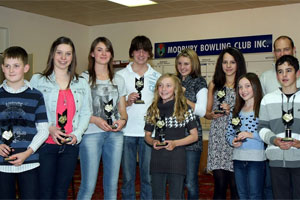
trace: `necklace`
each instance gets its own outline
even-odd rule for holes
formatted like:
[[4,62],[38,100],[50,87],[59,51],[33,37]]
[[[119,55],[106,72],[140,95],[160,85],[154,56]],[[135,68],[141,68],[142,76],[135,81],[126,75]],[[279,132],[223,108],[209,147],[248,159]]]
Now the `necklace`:
[[67,104],[67,100],[66,95],[67,90],[62,90],[63,95],[64,97],[63,104],[66,108]]

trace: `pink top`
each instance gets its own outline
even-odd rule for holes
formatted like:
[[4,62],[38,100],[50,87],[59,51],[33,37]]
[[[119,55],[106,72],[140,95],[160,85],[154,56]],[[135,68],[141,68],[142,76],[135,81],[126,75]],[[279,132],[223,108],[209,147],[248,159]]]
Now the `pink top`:
[[[75,114],[75,109],[76,111],[75,105],[74,98],[71,90],[69,89],[65,90],[60,90],[59,92],[57,104],[56,117],[56,127],[61,128],[58,123],[58,114],[63,114],[66,110],[67,108],[67,122],[65,126],[64,125],[65,133],[68,134],[72,133],[73,127],[72,121]],[[47,138],[46,143],[51,144],[56,144],[53,140],[51,136],[49,134],[48,140]]]

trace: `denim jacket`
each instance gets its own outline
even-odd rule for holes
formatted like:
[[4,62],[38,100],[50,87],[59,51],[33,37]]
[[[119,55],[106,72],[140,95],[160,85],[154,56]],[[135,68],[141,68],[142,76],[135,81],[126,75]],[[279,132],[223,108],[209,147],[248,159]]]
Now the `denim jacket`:
[[[90,118],[92,114],[92,109],[90,104],[91,100],[91,95],[90,86],[84,78],[80,77],[77,81],[75,78],[71,81],[70,86],[73,95],[76,108],[75,114],[73,120],[73,130],[72,134],[76,136],[77,140],[77,144],[80,143],[83,134],[87,128],[89,124]],[[56,81],[54,72],[52,73],[48,79],[44,76],[37,74],[33,75],[32,80],[31,78],[30,84],[35,88],[39,90],[43,93],[47,111],[47,115],[49,122],[49,126],[56,126],[56,116],[57,102],[60,88]]]

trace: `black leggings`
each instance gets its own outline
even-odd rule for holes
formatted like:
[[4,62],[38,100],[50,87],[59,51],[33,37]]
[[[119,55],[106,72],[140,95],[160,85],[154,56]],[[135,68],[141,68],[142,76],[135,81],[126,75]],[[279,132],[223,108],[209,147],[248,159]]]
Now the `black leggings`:
[[229,171],[220,169],[221,170],[213,170],[214,182],[214,195],[213,199],[226,199],[226,193],[228,185],[230,186],[230,189],[231,199],[239,199],[236,186],[234,173]]

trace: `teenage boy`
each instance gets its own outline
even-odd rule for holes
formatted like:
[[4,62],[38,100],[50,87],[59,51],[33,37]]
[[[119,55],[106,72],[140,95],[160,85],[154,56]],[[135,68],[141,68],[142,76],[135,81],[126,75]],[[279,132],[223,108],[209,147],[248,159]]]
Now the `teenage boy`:
[[[293,41],[290,37],[286,36],[279,36],[274,42],[273,46],[273,50],[275,59],[275,63],[281,56],[286,55],[292,55],[294,56],[296,52],[296,48]],[[260,76],[260,80],[264,94],[266,94],[274,91],[280,87],[280,84],[277,79],[276,76],[275,66],[273,66],[271,70],[266,71]],[[297,85],[299,88],[300,84],[300,79],[298,79],[297,81]]]
[[[296,51],[296,48],[292,39],[288,36],[284,35],[280,36],[274,41],[273,46],[273,51],[275,59],[275,62],[282,56],[285,55],[295,55]],[[265,94],[272,92],[276,90],[280,87],[280,84],[277,79],[276,76],[275,64],[274,64],[272,68],[269,70],[264,72],[260,77],[260,81],[262,86],[263,92]],[[272,190],[271,180],[270,175],[269,163],[267,160],[266,165],[266,175],[265,180],[264,195],[264,199],[269,199],[267,200],[273,199]],[[297,82],[297,86],[300,87],[300,79],[298,79]]]
[[[141,188],[140,191],[140,199],[152,199],[152,192],[150,174],[150,169],[151,147],[146,144],[144,140],[145,133],[144,130],[145,122],[144,117],[148,108],[152,102],[156,82],[160,75],[161,74],[156,71],[147,63],[149,59],[153,57],[152,49],[153,50],[151,42],[146,36],[137,36],[132,40],[129,52],[129,56],[133,61],[129,63],[125,69],[119,71],[118,74],[124,78],[128,95],[126,98],[126,102],[128,117],[128,121],[126,126],[123,130],[124,134],[124,139],[122,159],[122,174],[123,178],[122,191],[122,199],[136,199],[135,185],[137,154],[139,164]],[[142,104],[137,104],[136,102],[139,96],[137,92],[136,85],[137,80],[143,80],[143,88],[141,91],[141,100],[145,102]]]
[[24,80],[24,73],[28,72],[30,67],[28,64],[28,56],[25,50],[20,47],[10,47],[4,51],[3,56],[2,70],[4,74],[5,79],[0,87],[0,125],[1,129],[0,146],[0,199],[16,199],[16,183],[17,181],[20,194],[19,199],[38,199],[38,175],[39,157],[36,151],[48,137],[48,126],[46,110],[42,93],[31,87],[28,81]]
[[[274,199],[300,199],[300,178],[300,148],[300,122],[300,92],[296,85],[296,81],[300,74],[298,60],[294,57],[290,55],[284,55],[277,60],[275,66],[277,77],[277,79],[281,86],[282,87],[264,96],[262,100],[259,115],[259,125],[258,129],[260,136],[268,146],[266,150],[266,155],[269,160]],[[291,136],[287,134],[291,132]],[[289,140],[285,138],[291,138]]]

